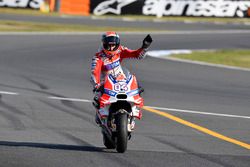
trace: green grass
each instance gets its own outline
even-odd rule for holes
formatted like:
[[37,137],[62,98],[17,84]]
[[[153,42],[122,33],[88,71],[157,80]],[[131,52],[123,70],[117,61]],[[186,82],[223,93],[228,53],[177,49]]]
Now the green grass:
[[84,25],[60,24],[48,23],[28,22],[20,21],[0,20],[0,31],[3,32],[87,32],[102,31],[106,31],[111,30],[119,32],[124,32],[128,31],[131,32],[136,31],[148,32],[156,31],[151,29],[142,28],[138,30],[138,28],[120,27],[107,27],[99,26],[101,27],[95,26]]
[[194,51],[193,53],[189,54],[180,54],[170,56],[173,57],[183,59],[198,61],[206,62],[210,63],[227,65],[240,67],[249,68],[250,68],[250,50],[218,50],[216,51]]

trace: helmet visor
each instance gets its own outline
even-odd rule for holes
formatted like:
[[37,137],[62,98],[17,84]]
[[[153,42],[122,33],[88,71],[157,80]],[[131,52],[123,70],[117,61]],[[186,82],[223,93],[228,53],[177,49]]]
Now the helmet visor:
[[103,39],[103,45],[104,49],[108,50],[109,51],[113,51],[117,50],[120,44],[120,40],[119,38],[114,36],[109,36],[111,37],[107,37]]

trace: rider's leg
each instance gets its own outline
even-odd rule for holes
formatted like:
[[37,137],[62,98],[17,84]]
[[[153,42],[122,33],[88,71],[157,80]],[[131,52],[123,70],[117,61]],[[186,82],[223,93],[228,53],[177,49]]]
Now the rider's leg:
[[101,106],[100,101],[100,97],[102,96],[104,89],[103,84],[96,93],[95,91],[95,95],[93,100],[94,100],[93,104],[96,108],[97,110],[96,109],[95,121],[97,124],[101,124],[101,121],[98,115],[98,110],[99,112],[100,108],[104,106]]

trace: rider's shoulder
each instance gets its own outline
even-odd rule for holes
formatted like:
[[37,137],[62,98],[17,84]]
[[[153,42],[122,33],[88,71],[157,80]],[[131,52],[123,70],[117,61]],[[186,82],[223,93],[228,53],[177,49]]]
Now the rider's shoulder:
[[120,46],[121,50],[125,50],[129,49],[125,46],[122,45]]
[[106,57],[105,56],[105,52],[104,54],[103,50],[98,50],[98,52],[96,52],[95,57],[100,58]]

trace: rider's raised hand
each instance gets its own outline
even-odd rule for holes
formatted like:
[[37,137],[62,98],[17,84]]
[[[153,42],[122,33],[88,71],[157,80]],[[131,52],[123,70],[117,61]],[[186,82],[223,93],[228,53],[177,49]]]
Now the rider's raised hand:
[[151,44],[153,41],[151,36],[150,35],[149,33],[144,39],[143,42],[142,47],[143,49],[147,49]]

